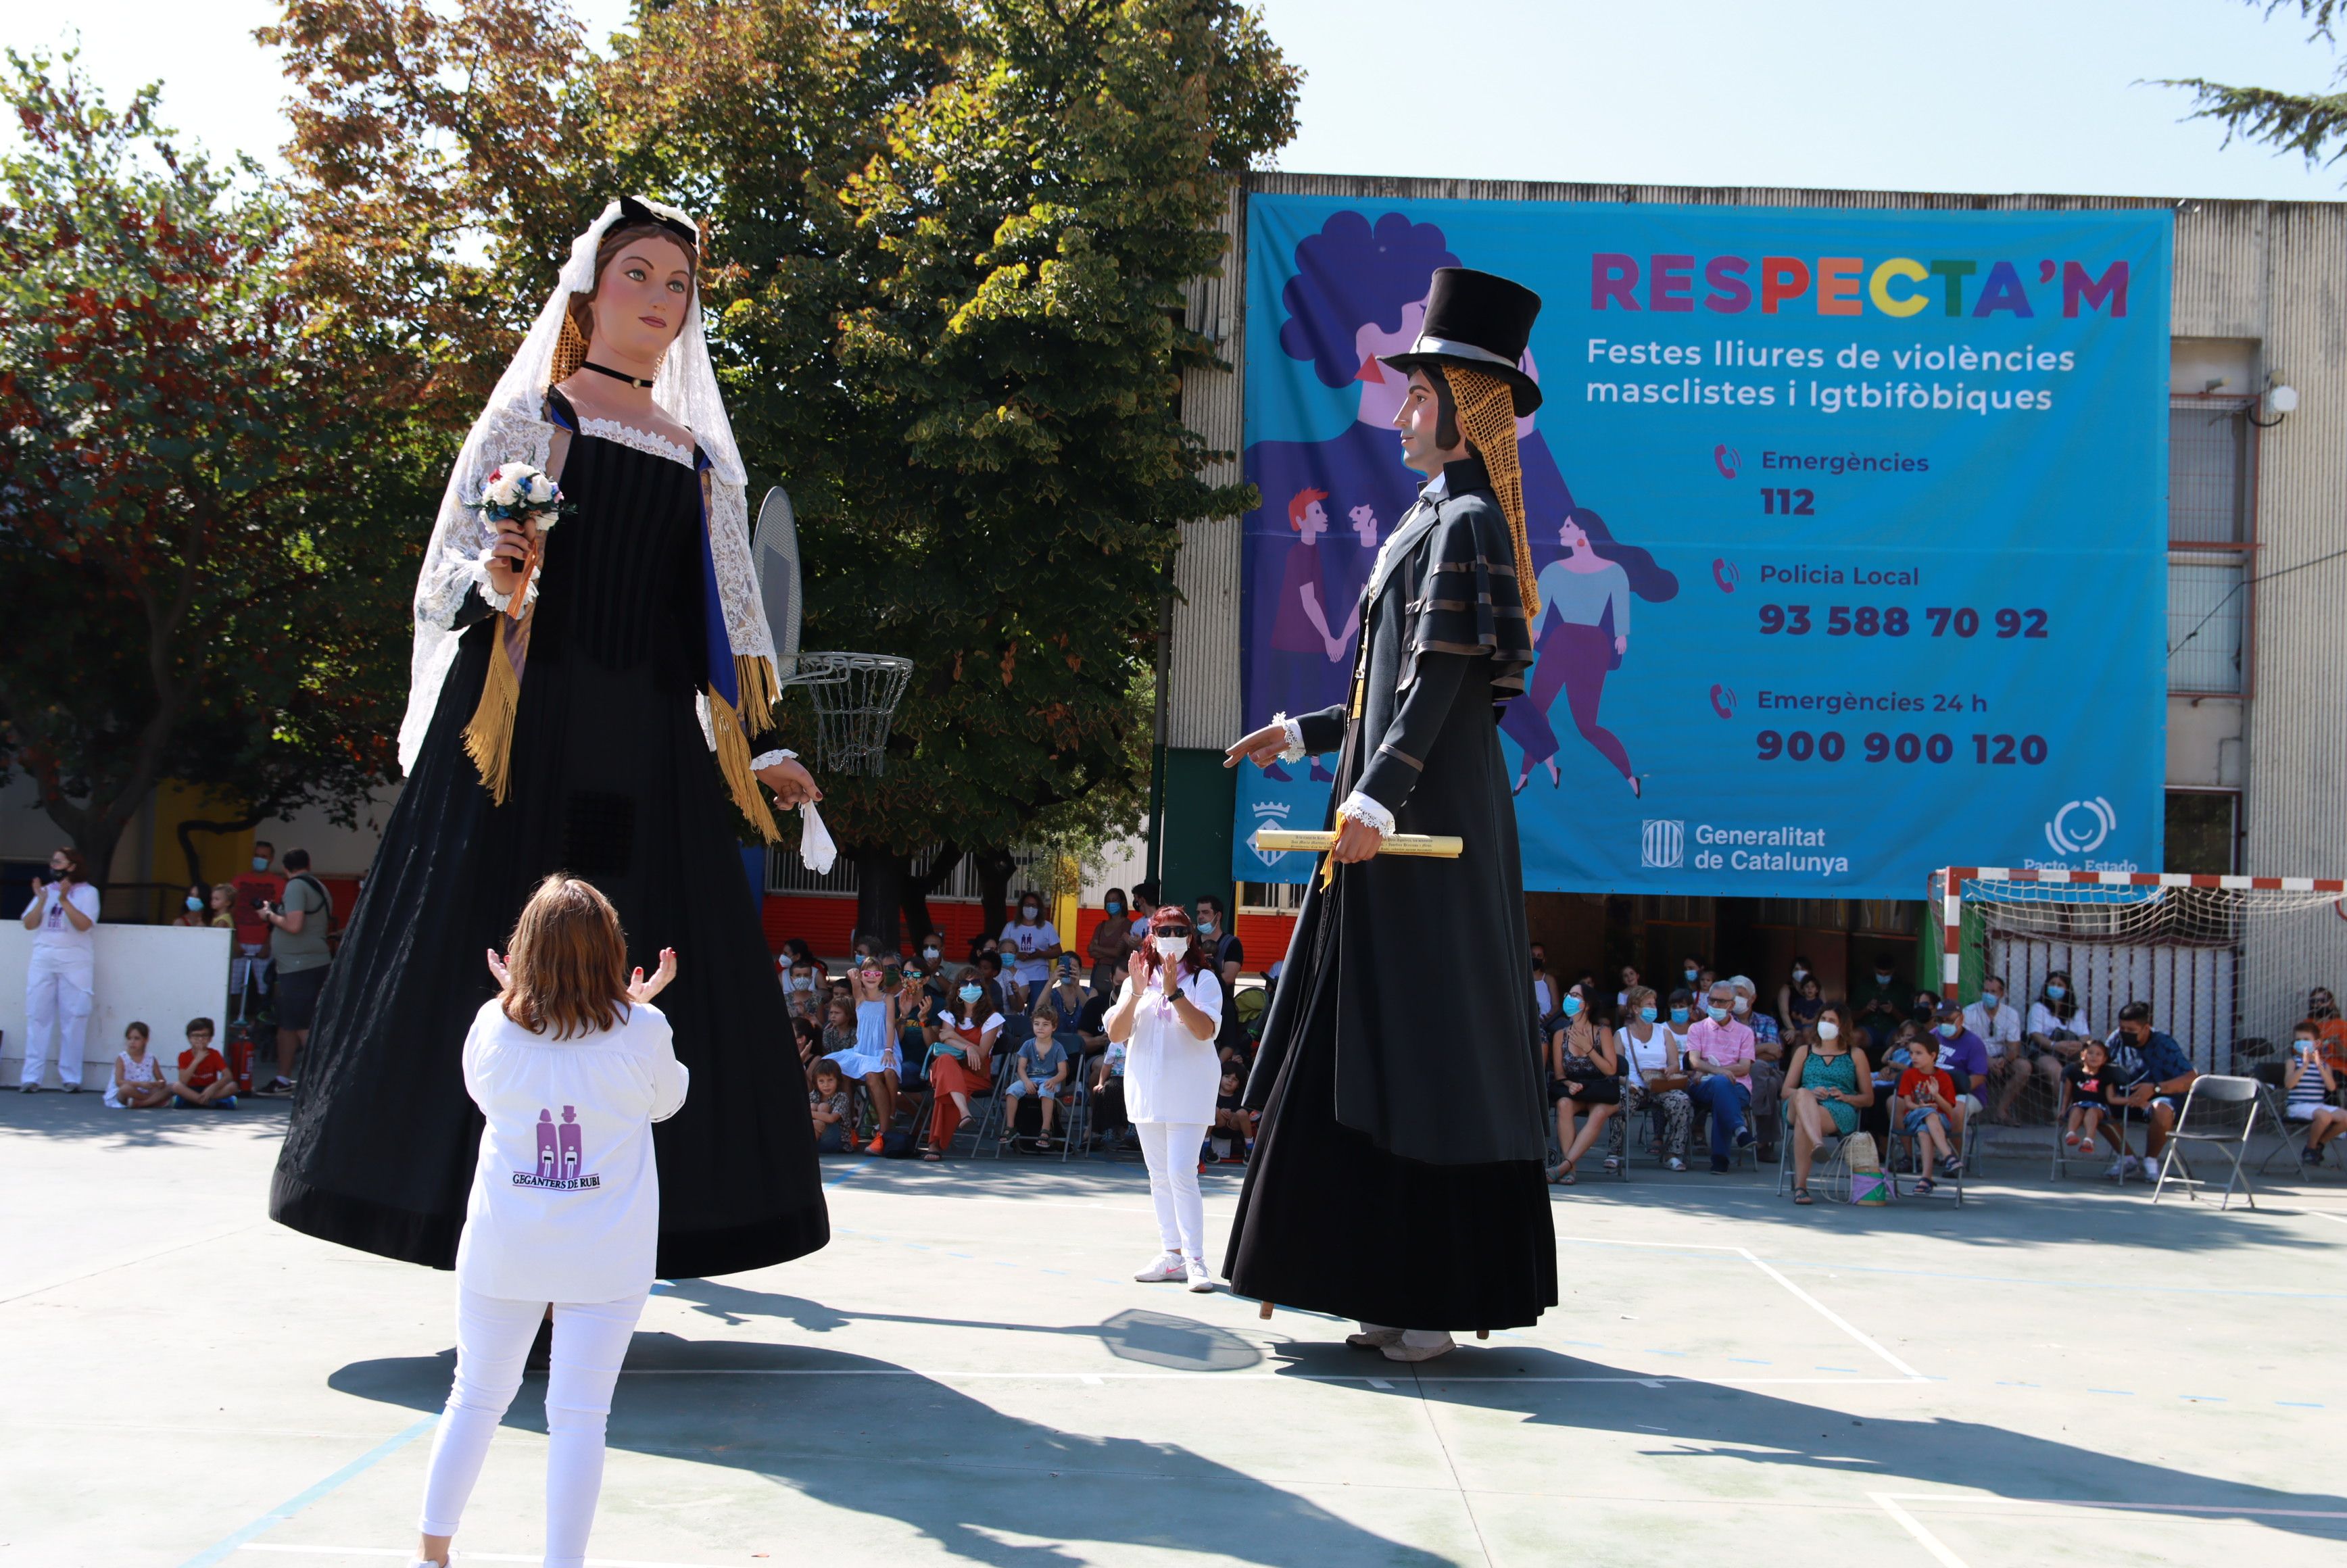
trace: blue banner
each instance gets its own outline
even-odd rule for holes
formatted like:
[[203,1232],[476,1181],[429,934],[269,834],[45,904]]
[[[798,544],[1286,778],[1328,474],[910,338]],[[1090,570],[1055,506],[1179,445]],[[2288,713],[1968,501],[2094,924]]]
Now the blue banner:
[[[1435,267],[1471,265],[1522,281],[1544,299],[1524,368],[1541,380],[1546,404],[1518,429],[1541,609],[1530,689],[1502,716],[1530,889],[1782,897],[1920,898],[1930,871],[1946,864],[2160,870],[2165,757],[2166,518],[2170,219],[2164,210],[1952,212],[1254,196],[1248,217],[1245,471],[1263,497],[1243,528],[1243,712],[1248,726],[1342,701],[1359,631],[1356,602],[1378,548],[1417,493],[1390,425],[1404,383],[1377,361],[1414,341]],[[1257,827],[1320,825],[1334,755],[1241,775],[1233,873],[1243,881],[1303,880],[1309,860],[1255,850]]]

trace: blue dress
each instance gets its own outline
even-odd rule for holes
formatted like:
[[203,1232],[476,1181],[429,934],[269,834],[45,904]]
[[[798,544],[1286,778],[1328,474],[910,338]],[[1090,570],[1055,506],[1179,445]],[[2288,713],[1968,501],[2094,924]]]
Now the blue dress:
[[[1835,1089],[1846,1094],[1856,1094],[1858,1084],[1854,1058],[1848,1051],[1834,1057],[1822,1057],[1813,1050],[1805,1058],[1800,1087],[1811,1089]],[[1857,1129],[1859,1119],[1859,1109],[1846,1101],[1827,1101],[1819,1102],[1833,1121],[1838,1132],[1846,1137]]]

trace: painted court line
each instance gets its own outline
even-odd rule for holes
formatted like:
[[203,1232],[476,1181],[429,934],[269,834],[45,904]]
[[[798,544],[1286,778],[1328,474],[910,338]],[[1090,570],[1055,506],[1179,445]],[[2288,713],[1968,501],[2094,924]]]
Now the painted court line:
[[1966,1568],[1966,1564],[1918,1520],[1904,1509],[1889,1493],[1870,1492],[1867,1496],[1920,1543],[1945,1568]]
[[420,1420],[187,1561],[180,1568],[210,1568],[248,1543],[254,1537],[276,1527],[434,1429],[439,1417],[437,1412]]
[[[250,1543],[241,1551],[273,1553],[292,1555],[383,1557],[412,1562],[412,1554],[405,1549],[330,1545],[289,1545]],[[489,1553],[451,1549],[451,1563],[488,1563],[538,1564],[544,1561],[541,1554]],[[589,1568],[714,1568],[714,1565],[659,1561],[588,1557],[583,1560]]]
[[[1208,1380],[1312,1384],[1381,1383],[1381,1379],[1370,1376],[1284,1372],[1186,1370],[1075,1372],[1066,1371],[925,1369],[896,1367],[858,1368],[622,1368],[620,1376],[631,1378],[709,1377],[909,1378],[942,1381],[1076,1381],[1086,1384],[1124,1381]],[[1508,1385],[1634,1385],[1645,1387],[1828,1387],[1896,1386],[1933,1379],[1877,1377],[1791,1378],[1740,1377],[1489,1375],[1455,1376],[1424,1371],[1422,1381],[1441,1384]]]
[[1643,1241],[1559,1235],[1560,1243],[1680,1251],[1728,1253],[1743,1258],[1870,1352],[1901,1373],[1904,1381],[1932,1381],[1791,1280],[1747,1247],[1722,1244]]
[[1939,1493],[1891,1492],[1868,1494],[1878,1501],[1901,1501],[1952,1506],[1983,1506],[2011,1505],[2123,1512],[2173,1513],[2205,1516],[2266,1517],[2347,1521],[2347,1510],[2321,1510],[2239,1505],[2202,1504],[2048,1498],[2022,1498],[1993,1495]]

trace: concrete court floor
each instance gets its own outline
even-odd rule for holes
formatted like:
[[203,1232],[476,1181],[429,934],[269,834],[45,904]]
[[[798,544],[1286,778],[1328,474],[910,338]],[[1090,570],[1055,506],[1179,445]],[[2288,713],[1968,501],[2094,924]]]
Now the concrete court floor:
[[[799,1264],[656,1292],[622,1377],[592,1562],[702,1568],[764,1563],[1268,1564],[1815,1563],[1854,1550],[1877,1564],[2340,1563],[2347,1535],[2347,1378],[2336,1330],[2347,1296],[2347,1185],[2309,1184],[2256,1214],[2162,1202],[2004,1161],[1960,1212],[1944,1196],[1874,1211],[1775,1199],[1772,1173],[1672,1175],[1642,1160],[1631,1182],[1553,1190],[1565,1302],[1538,1325],[1413,1370],[1342,1348],[1337,1324],[1288,1310],[1262,1324],[1252,1302],[1130,1282],[1154,1239],[1138,1165],[1010,1160],[933,1166],[841,1158],[827,1163],[835,1240]],[[0,1097],[0,1566],[405,1563],[434,1416],[449,1380],[451,1277],[323,1245],[269,1224],[261,1210],[282,1108],[212,1114],[106,1112],[96,1097]],[[537,1562],[544,1380],[531,1378],[498,1438],[458,1543],[458,1562]],[[1209,1226],[1219,1247],[1237,1180],[1210,1176]]]

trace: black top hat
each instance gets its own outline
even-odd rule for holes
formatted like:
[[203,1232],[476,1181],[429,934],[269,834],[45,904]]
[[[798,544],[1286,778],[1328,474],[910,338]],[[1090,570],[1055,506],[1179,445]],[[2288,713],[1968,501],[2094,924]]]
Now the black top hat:
[[1537,410],[1542,400],[1539,385],[1518,368],[1542,303],[1540,296],[1525,287],[1494,274],[1466,268],[1446,267],[1434,271],[1420,335],[1409,353],[1382,356],[1382,364],[1402,372],[1431,365],[1452,365],[1497,376],[1512,384],[1515,415],[1521,418]]

